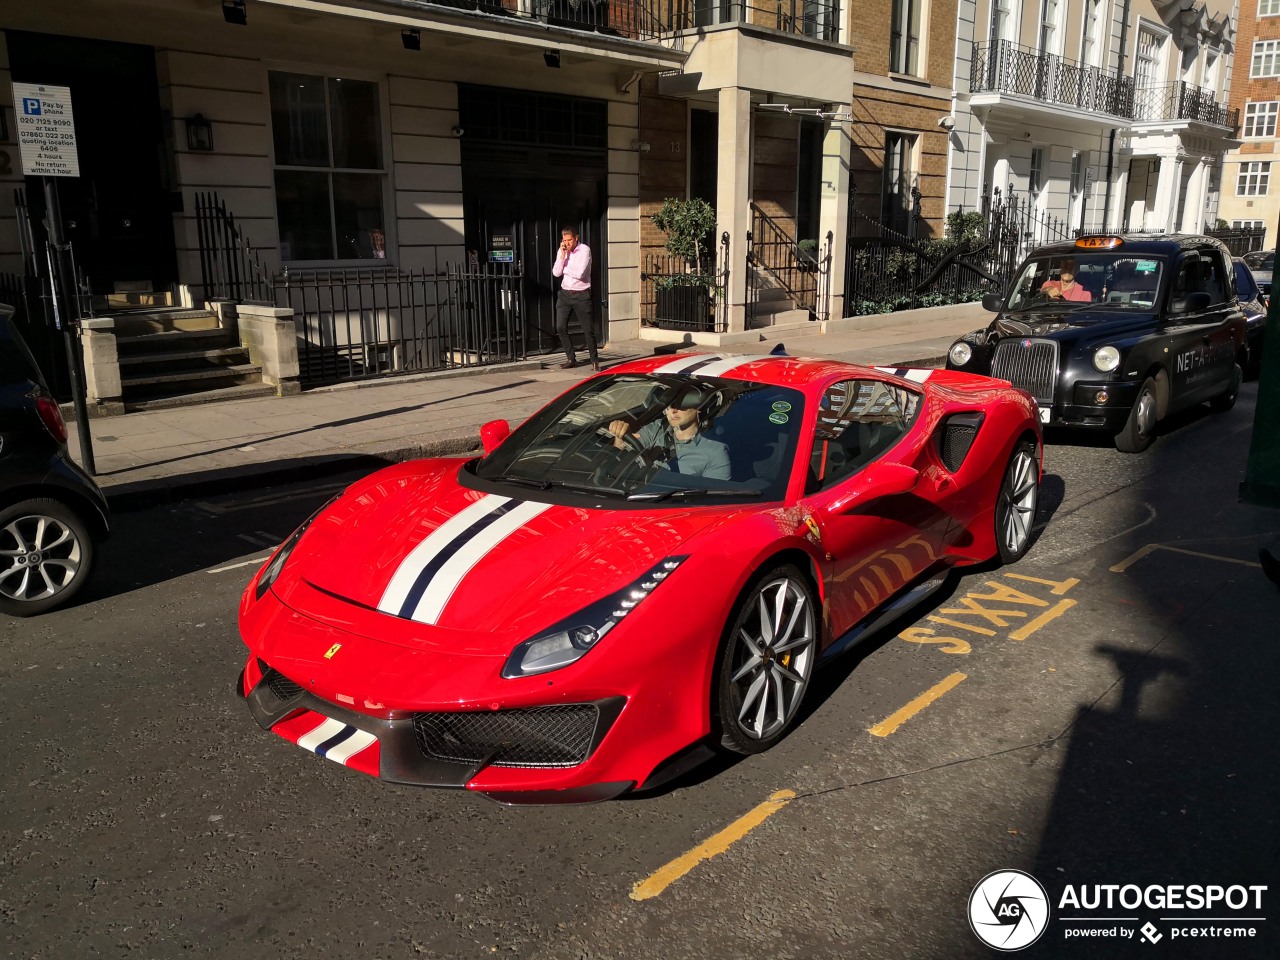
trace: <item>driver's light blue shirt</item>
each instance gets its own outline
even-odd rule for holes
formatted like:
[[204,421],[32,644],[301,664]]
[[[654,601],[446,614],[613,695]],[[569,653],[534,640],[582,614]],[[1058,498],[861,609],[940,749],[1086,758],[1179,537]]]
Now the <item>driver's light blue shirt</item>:
[[642,426],[636,434],[644,448],[675,449],[675,466],[680,474],[730,481],[730,460],[726,444],[708,438],[699,433],[690,439],[683,441],[675,439],[666,421],[656,421]]

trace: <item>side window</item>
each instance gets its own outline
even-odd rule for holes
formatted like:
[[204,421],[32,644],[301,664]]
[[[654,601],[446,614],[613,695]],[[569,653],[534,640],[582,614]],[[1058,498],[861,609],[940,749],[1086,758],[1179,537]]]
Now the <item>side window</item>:
[[1210,294],[1211,304],[1218,305],[1227,302],[1233,295],[1232,286],[1219,251],[1215,250],[1207,250],[1202,252],[1201,261],[1201,271],[1202,285],[1201,289]]
[[1171,300],[1181,299],[1192,293],[1203,290],[1202,280],[1203,276],[1201,261],[1199,257],[1193,254],[1184,258],[1178,269],[1171,292]]
[[886,382],[871,380],[848,380],[832,384],[824,393],[818,407],[814,441],[806,490],[810,493],[829,488],[843,481],[896,443],[908,430],[920,407],[920,395]]

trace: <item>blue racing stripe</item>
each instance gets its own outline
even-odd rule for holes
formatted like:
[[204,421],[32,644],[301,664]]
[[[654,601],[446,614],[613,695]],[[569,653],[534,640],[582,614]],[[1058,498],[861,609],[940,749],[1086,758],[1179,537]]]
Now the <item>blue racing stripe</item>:
[[314,752],[321,757],[325,757],[327,752],[345,741],[351,737],[357,732],[357,728],[351,725],[347,725],[335,735],[316,747]]
[[510,500],[478,520],[456,537],[427,564],[419,574],[401,606],[398,615],[405,618],[411,618],[431,580],[446,562],[452,557],[468,542],[503,515],[510,511],[524,501]]

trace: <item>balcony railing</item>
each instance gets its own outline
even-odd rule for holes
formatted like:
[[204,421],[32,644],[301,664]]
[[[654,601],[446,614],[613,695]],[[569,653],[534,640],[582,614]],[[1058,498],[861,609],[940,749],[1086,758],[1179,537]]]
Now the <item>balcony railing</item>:
[[991,43],[973,44],[970,81],[972,93],[1003,93],[1029,97],[1048,103],[1067,105],[1089,112],[1100,112],[1126,118],[1133,117],[1133,80],[1092,66],[1002,40]]
[[1211,90],[1191,85],[1184,82],[1177,82],[1161,85],[1140,87],[1135,91],[1134,98],[1135,107],[1133,117],[1138,121],[1193,120],[1206,124],[1235,130],[1239,121],[1239,110],[1217,102]]
[[497,15],[540,20],[551,25],[591,31],[607,35],[640,40],[660,40],[678,32],[721,24],[748,24],[827,41],[838,40],[840,0],[425,0],[432,4]]

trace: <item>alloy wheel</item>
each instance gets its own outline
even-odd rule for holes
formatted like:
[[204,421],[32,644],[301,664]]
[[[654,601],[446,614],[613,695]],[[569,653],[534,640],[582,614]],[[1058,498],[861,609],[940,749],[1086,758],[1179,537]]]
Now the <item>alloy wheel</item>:
[[74,582],[84,560],[81,538],[67,523],[56,517],[36,514],[16,517],[0,529],[0,597],[19,602],[39,601],[55,596]]
[[1029,543],[1034,522],[1038,498],[1038,487],[1037,466],[1034,454],[1022,446],[1015,454],[1009,466],[1001,492],[1002,510],[1002,535],[1006,552],[1020,557],[1024,553]]

